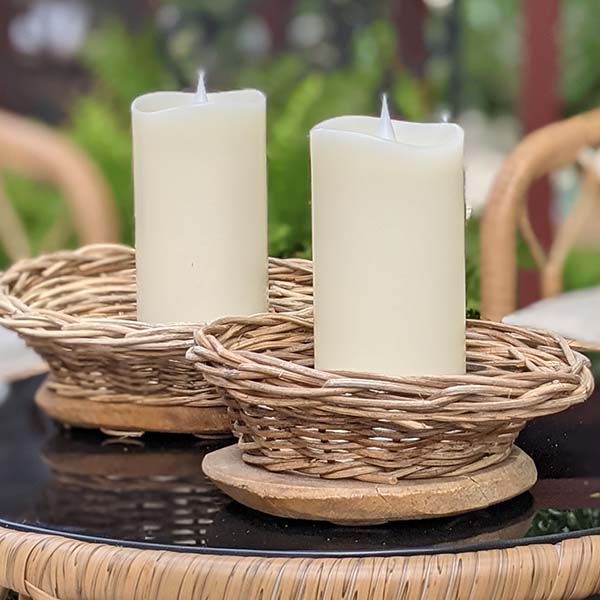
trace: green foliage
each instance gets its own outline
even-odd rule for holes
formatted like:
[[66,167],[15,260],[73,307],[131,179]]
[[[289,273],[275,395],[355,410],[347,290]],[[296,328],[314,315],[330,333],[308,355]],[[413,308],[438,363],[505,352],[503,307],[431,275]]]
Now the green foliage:
[[562,80],[561,85],[561,93],[568,112],[573,114],[597,107],[600,100],[600,72],[598,68],[598,61],[600,57],[600,37],[598,33],[600,26],[600,12],[587,3],[583,3],[578,0],[565,0],[562,7],[561,34],[561,51],[560,55]]
[[129,125],[119,119],[115,110],[111,108],[110,102],[103,101],[94,96],[83,96],[76,101],[72,113],[69,131],[73,138],[93,159],[105,175],[117,204],[121,226],[121,239],[130,245],[133,241],[133,220],[131,158],[131,147]]
[[[464,102],[466,106],[475,106],[487,113],[508,112],[514,111],[518,94],[522,25],[519,20],[522,3],[515,0],[462,0],[462,37],[464,72]],[[600,72],[597,67],[600,51],[600,37],[597,32],[600,27],[600,11],[590,3],[579,0],[563,0],[560,4],[560,27],[558,34],[560,65],[560,90],[562,103],[567,114],[573,114],[596,107],[600,101]]]
[[[395,38],[393,28],[385,22],[375,22],[358,33],[353,41],[351,59],[348,65],[331,73],[312,69],[295,54],[284,54],[260,65],[242,66],[232,87],[257,87],[268,95],[268,156],[270,253],[281,256],[310,254],[310,188],[308,132],[318,122],[337,115],[374,113],[378,110],[380,92],[387,87],[392,90],[392,101],[401,114],[417,119],[428,113],[421,84],[398,70],[394,62]],[[177,87],[158,52],[160,44],[151,30],[132,37],[119,23],[111,22],[96,32],[82,58],[93,76],[94,86],[90,93],[77,99],[73,104],[68,132],[99,165],[108,180],[118,205],[122,226],[122,239],[132,244],[133,233],[129,107],[133,98],[147,91]]]
[[571,253],[566,262],[564,272],[564,279],[563,281],[565,289],[575,289],[589,287],[596,285],[600,282],[600,253],[597,251],[576,250]]
[[417,121],[426,121],[429,115],[430,103],[426,95],[426,91],[423,86],[413,77],[408,73],[404,73],[402,77],[398,77],[392,89],[392,99],[401,112],[401,117],[406,120]]
[[[32,253],[37,254],[42,247],[44,241],[50,233],[53,225],[60,219],[68,219],[68,210],[64,201],[57,190],[45,184],[29,180],[11,173],[4,173],[2,177],[2,184],[28,234]],[[4,250],[0,245],[0,267],[6,266],[9,262]]]
[[585,530],[600,527],[600,510],[594,509],[560,510],[548,509],[536,512],[529,530],[525,537],[529,537],[565,533]]
[[276,117],[271,117],[268,139],[269,173],[269,227],[270,253],[277,255],[285,255],[308,252],[308,247],[310,236],[310,223],[308,179],[309,163],[307,149],[307,128],[299,138],[298,133],[308,121],[324,87],[323,75],[314,74],[306,77],[291,93],[287,104]]
[[466,106],[475,106],[490,114],[513,110],[514,100],[517,94],[519,54],[520,48],[518,16],[518,2],[514,0],[465,0],[462,4],[462,44],[463,48],[462,59],[464,63],[464,102]]
[[[261,82],[269,97],[269,126],[268,131],[270,252],[275,255],[308,254],[310,245],[310,186],[308,132],[316,123],[340,114],[357,114],[372,113],[378,109],[379,96],[387,76],[392,76],[393,55],[395,42],[392,28],[384,23],[375,23],[357,35],[353,46],[352,61],[348,66],[329,74],[316,71],[301,74],[299,65],[290,57],[283,57],[262,70]],[[249,77],[242,75],[242,81],[248,81]],[[275,70],[279,77],[274,77],[271,70]],[[272,81],[275,85],[273,89],[268,86]],[[288,83],[285,87],[281,83],[282,79]]]
[[111,21],[92,36],[81,58],[93,77],[94,87],[88,94],[78,97],[72,105],[70,122],[67,127],[68,133],[98,165],[106,177],[117,203],[122,231],[122,240],[129,244],[133,243],[133,220],[130,125],[130,104],[136,96],[150,91],[172,88],[174,83],[158,53],[159,44],[157,34],[150,29],[133,36],[117,21]]
[[466,313],[466,318],[469,319],[480,319],[481,317],[480,311],[472,308],[467,308]]
[[466,294],[467,316],[470,318],[478,318],[480,307],[480,296],[479,292],[480,288],[479,263],[479,221],[475,218],[471,218],[466,222],[465,231],[466,276]]
[[[369,26],[356,26],[350,47],[339,54],[345,58],[333,71],[316,67],[300,53],[285,52],[262,60],[243,60],[238,50],[232,51],[237,60],[222,71],[226,80],[212,83],[222,87],[254,87],[264,90],[268,97],[269,234],[271,255],[310,255],[310,186],[308,133],[320,121],[341,114],[377,114],[380,92],[388,90],[393,113],[411,120],[427,120],[437,105],[436,93],[443,89],[430,70],[428,81],[416,80],[397,61],[395,31],[389,23],[375,20]],[[74,100],[65,130],[101,168],[116,198],[124,242],[133,244],[133,221],[129,103],[137,96],[151,90],[180,88],[171,63],[177,62],[177,73],[193,73],[194,69],[183,58],[163,55],[166,41],[153,25],[133,35],[119,21],[109,21],[94,33],[81,57],[93,83],[89,92]],[[516,91],[517,39],[516,0],[465,0],[462,4],[465,104],[478,106],[487,112],[511,111]],[[600,54],[595,24],[598,19],[574,0],[565,1],[563,36],[566,45],[564,94],[569,107],[585,107],[598,98],[595,90],[600,89],[594,57]],[[34,252],[56,218],[64,218],[66,208],[54,190],[10,176],[6,182],[7,190],[32,235]],[[467,304],[471,310],[479,310],[479,236],[477,219],[470,220],[466,226]],[[568,289],[590,285],[600,280],[600,267],[596,256],[576,252],[567,263],[564,286]],[[178,0],[180,8],[201,11],[206,18],[242,22],[249,0],[229,0],[213,11],[214,3]],[[193,63],[210,64],[225,46],[233,48],[231,32],[222,39],[211,41],[203,56],[195,57]],[[532,267],[532,261],[522,241],[518,247],[519,265]],[[319,0],[303,3],[306,11],[327,5]],[[197,15],[187,29],[202,31],[202,20]],[[7,261],[0,253],[0,266]]]
[[268,116],[270,121],[272,112],[276,114],[284,109],[288,102],[290,90],[298,85],[307,72],[307,65],[297,54],[283,54],[277,60],[258,66],[253,65],[245,67],[238,75],[238,84],[240,88],[255,88],[268,91]]
[[94,96],[103,99],[115,109],[120,111],[115,116],[123,122],[129,122],[129,107],[133,99],[141,93],[168,88],[174,84],[159,53],[160,37],[153,29],[149,28],[135,35],[131,34],[120,21],[112,20],[92,35],[87,44],[82,57],[84,64],[92,73],[96,88]]
[[[130,123],[130,104],[133,98],[148,91],[171,88],[175,85],[158,53],[159,43],[155,32],[148,30],[132,36],[119,21],[112,21],[92,36],[82,56],[82,61],[92,75],[93,86],[89,93],[77,97],[72,104],[70,116],[64,131],[79,145],[101,169],[111,189],[117,205],[121,226],[121,238],[126,243],[133,244],[133,220]],[[68,218],[68,211],[58,192],[48,186],[9,174],[2,178],[7,192],[29,233],[33,254],[37,253],[56,220]],[[6,265],[8,261],[0,248],[0,266]]]

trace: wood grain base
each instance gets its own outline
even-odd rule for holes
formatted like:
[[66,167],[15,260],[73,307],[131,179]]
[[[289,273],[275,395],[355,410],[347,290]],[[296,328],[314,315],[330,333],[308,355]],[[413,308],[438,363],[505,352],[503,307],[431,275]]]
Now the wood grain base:
[[225,493],[240,503],[256,510],[280,517],[328,521],[343,525],[374,524],[397,520],[410,520],[453,515],[481,509],[514,497],[530,489],[537,480],[537,471],[531,458],[515,446],[507,461],[466,476],[440,478],[433,480],[411,480],[398,485],[380,485],[348,480],[326,480],[298,475],[278,474],[244,463],[236,444],[208,454],[203,461],[203,472]]
[[83,399],[62,397],[48,389],[47,384],[43,384],[36,394],[36,403],[47,415],[66,425],[77,427],[99,429],[111,435],[139,435],[146,432],[189,434],[211,437],[215,436],[226,437],[230,435],[230,424],[225,407],[215,407],[206,408],[174,406],[155,406],[148,404],[101,402]]

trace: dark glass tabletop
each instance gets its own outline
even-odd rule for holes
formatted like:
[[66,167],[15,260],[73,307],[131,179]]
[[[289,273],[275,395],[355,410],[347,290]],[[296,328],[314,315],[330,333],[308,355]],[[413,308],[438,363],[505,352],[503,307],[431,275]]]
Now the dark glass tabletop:
[[417,554],[492,548],[560,539],[600,532],[600,392],[586,403],[559,415],[538,420],[523,431],[518,444],[535,459],[541,479],[531,492],[492,508],[457,517],[365,527],[348,527],[275,518],[242,507],[222,494],[201,474],[202,456],[219,446],[192,437],[147,435],[139,439],[116,440],[91,431],[63,429],[47,419],[34,405],[33,396],[41,379],[20,381],[12,386],[8,396],[0,405],[0,525],[33,531],[53,532],[86,540],[191,552],[270,555],[332,555]]

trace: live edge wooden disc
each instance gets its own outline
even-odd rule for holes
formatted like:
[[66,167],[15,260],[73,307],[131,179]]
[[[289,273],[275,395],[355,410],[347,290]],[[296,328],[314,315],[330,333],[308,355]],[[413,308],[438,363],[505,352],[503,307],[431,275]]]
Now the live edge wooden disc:
[[76,427],[99,429],[111,435],[139,435],[145,432],[176,433],[212,437],[230,437],[230,425],[225,407],[217,407],[155,406],[150,403],[140,404],[121,402],[102,402],[76,398],[63,397],[49,390],[46,384],[43,384],[38,391],[35,399],[38,406],[49,416],[64,424]]
[[233,445],[208,454],[203,461],[203,472],[224,492],[237,501],[253,509],[280,517],[326,521],[344,525],[374,524],[397,520],[409,520],[448,516],[482,509],[514,497],[530,489],[536,481],[537,473],[533,460],[516,446],[506,461],[467,476],[444,477],[433,480],[410,480],[398,485],[380,485],[351,480],[327,480],[298,475],[278,474],[244,463],[239,448]]

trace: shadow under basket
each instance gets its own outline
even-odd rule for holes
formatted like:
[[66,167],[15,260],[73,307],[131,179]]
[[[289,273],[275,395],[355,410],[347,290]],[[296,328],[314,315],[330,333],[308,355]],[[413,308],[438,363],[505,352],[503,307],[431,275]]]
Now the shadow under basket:
[[[114,435],[138,435],[147,431],[194,434],[208,437],[231,434],[226,407],[220,395],[185,358],[199,324],[156,326],[136,321],[135,255],[133,249],[118,245],[92,245],[73,251],[64,251],[20,261],[7,270],[0,278],[0,325],[15,331],[48,362],[50,372],[36,399],[41,408],[52,417],[68,425],[97,428]],[[312,266],[310,261],[295,259],[269,259],[269,308],[276,312],[292,311],[312,305]]]
[[266,314],[247,318],[221,319],[195,333],[196,345],[187,353],[207,381],[222,389],[231,413],[238,445],[209,454],[202,463],[206,474],[230,496],[248,506],[274,515],[347,523],[370,523],[450,515],[483,508],[523,493],[535,483],[537,475],[533,461],[513,445],[517,435],[530,419],[562,411],[589,398],[594,384],[587,357],[572,350],[566,341],[554,334],[484,321],[467,321],[467,375],[399,378],[362,373],[320,371],[313,368],[313,323],[301,315]]

